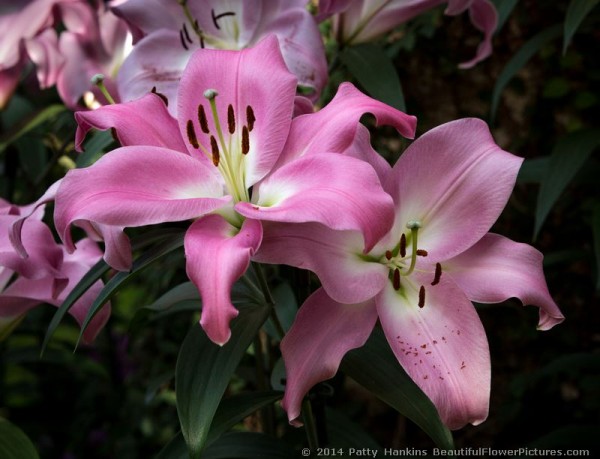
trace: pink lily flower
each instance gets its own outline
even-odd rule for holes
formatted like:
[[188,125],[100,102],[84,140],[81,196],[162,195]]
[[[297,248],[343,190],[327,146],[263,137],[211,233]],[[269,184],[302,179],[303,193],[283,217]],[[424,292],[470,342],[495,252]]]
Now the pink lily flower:
[[[371,246],[389,229],[393,219],[393,203],[381,187],[377,174],[369,164],[348,154],[334,154],[350,149],[358,132],[360,115],[370,111],[383,122],[391,124],[406,136],[413,136],[416,119],[362,94],[352,86],[346,86],[334,103],[346,111],[329,110],[327,120],[318,114],[301,115],[292,120],[297,79],[287,70],[276,37],[269,37],[256,46],[241,51],[201,50],[193,55],[182,77],[179,89],[178,119],[172,118],[160,95],[150,94],[136,101],[103,107],[95,111],[75,114],[80,127],[76,137],[77,146],[91,127],[106,129],[113,128],[123,147],[107,154],[89,168],[70,171],[62,181],[56,197],[55,220],[57,231],[69,250],[74,250],[69,230],[71,223],[100,226],[114,235],[125,227],[140,226],[172,221],[195,220],[186,233],[184,244],[187,274],[200,290],[203,302],[201,324],[214,342],[224,344],[230,337],[229,321],[238,314],[229,297],[231,286],[245,271],[262,238],[262,221],[304,222],[313,221],[338,229],[355,230],[364,235],[366,245]],[[112,237],[105,240],[107,252],[118,253]]]
[[364,344],[379,318],[388,342],[400,364],[436,406],[443,422],[451,429],[458,429],[468,423],[477,424],[487,419],[490,385],[490,357],[485,331],[471,302],[494,303],[515,297],[540,308],[539,330],[547,330],[565,319],[548,292],[542,269],[542,254],[529,245],[517,243],[488,231],[500,214],[511,194],[522,159],[504,151],[495,144],[485,123],[476,119],[464,119],[445,124],[428,132],[415,141],[386,175],[385,188],[394,199],[396,213],[394,227],[371,249],[364,250],[360,234],[354,231],[334,231],[317,223],[293,225],[265,224],[262,244],[254,259],[261,262],[287,264],[315,272],[323,284],[301,307],[294,323],[281,345],[287,372],[287,384],[283,405],[291,422],[296,424],[303,397],[314,384],[334,376],[345,353]]
[[[43,213],[43,207],[38,207],[30,214],[28,207],[17,207],[0,199],[0,339],[13,329],[30,309],[44,303],[60,306],[70,292],[92,266],[101,258],[102,254],[97,245],[89,239],[83,239],[77,243],[78,249],[75,253],[69,254],[55,242],[50,230],[41,220]],[[99,280],[73,306],[69,312],[81,326],[91,305],[103,286]],[[83,334],[83,343],[91,343],[108,320],[111,305],[107,304],[99,311]],[[23,219],[19,228],[20,246],[25,256],[14,248],[9,236],[15,223]]]
[[121,99],[127,101],[139,98],[154,88],[169,100],[170,111],[174,115],[177,108],[177,86],[187,62],[197,48],[240,50],[253,46],[269,34],[276,34],[287,68],[298,77],[298,84],[311,89],[313,99],[318,97],[327,80],[327,64],[321,36],[315,20],[306,9],[307,0],[239,0],[224,2],[213,0],[188,0],[183,7],[176,1],[171,2],[139,0],[128,0],[115,6],[113,10],[128,22],[140,40],[120,71],[117,80]]
[[[0,108],[6,103],[18,83],[22,71],[29,59],[35,66],[38,81],[42,89],[56,85],[60,96],[68,107],[76,108],[82,95],[88,91],[94,92],[99,99],[105,102],[96,87],[91,84],[90,79],[93,75],[100,73],[107,75],[106,85],[112,94],[117,94],[116,86],[112,81],[124,57],[124,49],[128,32],[126,24],[113,14],[100,2],[97,7],[92,7],[86,0],[26,0],[14,2],[16,7],[7,14],[0,16]],[[61,21],[66,30],[59,35],[53,27]]]
[[131,35],[126,24],[101,2],[95,7],[86,4],[78,12],[80,21],[85,27],[70,27],[66,24],[67,30],[61,33],[58,44],[60,53],[64,60],[56,79],[57,89],[61,98],[70,109],[82,109],[80,102],[82,96],[88,108],[92,108],[109,103],[101,92],[90,80],[97,74],[105,75],[104,84],[111,95],[118,101],[118,92],[115,80],[122,63],[131,49]]
[[339,42],[345,45],[352,45],[371,41],[388,32],[397,26],[441,4],[448,3],[445,14],[451,16],[458,15],[468,10],[471,21],[478,30],[484,33],[484,38],[479,46],[473,59],[460,64],[460,68],[469,68],[491,55],[492,51],[491,39],[497,26],[497,13],[493,4],[488,0],[319,0],[319,19],[323,20],[328,17],[335,14],[333,18],[333,31]]

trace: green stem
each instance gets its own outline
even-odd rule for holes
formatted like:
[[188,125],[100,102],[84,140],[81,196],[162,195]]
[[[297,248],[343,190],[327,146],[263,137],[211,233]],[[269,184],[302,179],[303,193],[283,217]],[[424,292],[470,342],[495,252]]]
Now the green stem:
[[306,397],[302,404],[302,414],[309,447],[310,451],[316,452],[319,446],[317,432],[311,402]]
[[[265,355],[263,345],[264,332],[259,332],[254,339],[254,346],[256,362],[257,378],[257,385],[259,390],[266,391],[269,386],[266,375],[265,366]],[[271,435],[274,435],[275,431],[274,417],[273,404],[260,409],[260,415],[264,433]]]

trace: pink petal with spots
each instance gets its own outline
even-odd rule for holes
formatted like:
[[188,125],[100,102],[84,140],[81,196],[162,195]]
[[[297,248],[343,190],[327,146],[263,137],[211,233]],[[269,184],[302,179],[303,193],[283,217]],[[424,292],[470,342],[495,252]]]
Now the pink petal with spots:
[[[401,290],[397,291],[389,284],[376,299],[378,314],[387,339],[394,353],[405,370],[435,405],[444,423],[451,429],[458,429],[469,423],[476,425],[484,421],[488,416],[490,389],[490,359],[488,345],[484,329],[474,307],[457,285],[447,278],[442,277],[441,282],[435,286],[430,285],[430,276],[413,276],[409,279],[401,278]],[[425,286],[424,307],[419,307],[419,291],[421,285]]]

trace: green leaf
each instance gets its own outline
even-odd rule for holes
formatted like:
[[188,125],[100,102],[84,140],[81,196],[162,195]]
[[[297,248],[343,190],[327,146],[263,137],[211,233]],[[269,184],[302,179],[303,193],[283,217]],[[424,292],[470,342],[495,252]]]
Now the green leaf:
[[[216,412],[208,435],[207,444],[217,440],[222,434],[245,418],[259,409],[272,403],[281,398],[283,394],[280,392],[270,391],[268,392],[262,392],[236,395],[223,400]],[[180,431],[159,454],[155,459],[173,459],[177,458],[186,459],[189,457],[185,441]]]
[[225,434],[207,448],[200,457],[203,459],[228,459],[232,458],[241,459],[292,459],[298,457],[298,453],[288,445],[282,441],[278,439],[264,434],[252,432],[233,432]]
[[550,158],[547,156],[529,159],[525,159],[518,173],[517,181],[521,183],[540,183],[545,175],[547,170]]
[[568,7],[564,24],[563,50],[563,54],[565,54],[572,38],[583,20],[600,1],[600,0],[571,0],[571,1]]
[[517,4],[519,0],[492,0],[492,2],[496,8],[498,15],[498,20],[497,27],[494,33],[497,34],[502,28],[513,10]]
[[0,418],[0,457],[3,459],[39,459],[39,456],[32,442],[21,429],[3,418]]
[[[70,293],[62,304],[56,311],[47,329],[41,349],[41,355],[43,355],[51,338],[59,324],[61,323],[64,317],[75,302],[97,281],[111,268],[103,260],[99,260],[83,277]],[[183,230],[171,228],[157,228],[137,238],[132,241],[132,249],[137,250],[155,242],[171,237],[176,237],[181,236]]]
[[594,253],[595,251],[597,277],[596,282],[596,289],[600,291],[600,204],[598,204],[593,208],[592,221],[592,226],[594,241]]
[[331,409],[326,409],[327,430],[329,441],[329,445],[336,448],[342,448],[346,449],[351,448],[360,449],[367,448],[378,451],[382,450],[381,446],[360,426],[339,412]]
[[208,436],[207,444],[211,443],[232,427],[256,411],[264,407],[269,405],[282,398],[283,393],[278,391],[266,391],[243,394],[238,394],[222,400],[214,416]]
[[110,269],[104,260],[100,260],[88,271],[70,293],[62,304],[56,311],[50,322],[43,341],[40,354],[43,355],[45,352],[50,340],[59,324],[60,324],[74,303],[96,282]]
[[404,111],[406,110],[402,87],[394,64],[382,48],[373,44],[363,44],[351,47],[343,51],[340,57],[343,63],[366,91],[373,97],[398,109]]
[[85,143],[83,152],[77,157],[76,162],[78,168],[86,167],[94,163],[102,155],[106,148],[114,142],[111,131],[96,131]]
[[543,177],[538,195],[535,218],[534,239],[536,238],[548,214],[560,195],[592,153],[600,144],[600,129],[588,129],[574,132],[559,140],[551,154],[546,173]]
[[381,330],[376,328],[367,342],[363,347],[351,351],[342,359],[341,369],[349,376],[366,388],[383,401],[414,422],[442,449],[453,449],[453,439],[449,430],[442,422],[434,405],[429,399],[403,370],[390,348]]
[[193,326],[181,347],[176,367],[176,382],[177,408],[182,432],[188,446],[191,459],[198,459],[207,440],[215,412],[234,372],[260,327],[265,321],[269,312],[268,307],[261,305],[239,306],[240,315],[231,322],[231,339],[222,347],[212,343],[199,325]]
[[183,246],[184,233],[182,232],[177,235],[159,243],[144,253],[134,261],[130,272],[119,272],[112,277],[105,285],[98,295],[89,309],[82,325],[77,344],[78,345],[87,327],[93,318],[110,298],[117,292],[122,285],[151,264],[166,255]]
[[12,129],[2,136],[0,138],[0,154],[5,150],[7,146],[42,123],[54,118],[66,110],[65,106],[57,104],[47,107],[34,113],[15,125]]
[[544,30],[525,43],[521,49],[510,59],[499,76],[496,82],[493,90],[490,117],[490,124],[494,124],[497,111],[501,95],[505,87],[518,71],[525,66],[530,59],[548,42],[560,36],[562,32],[562,25],[555,25]]

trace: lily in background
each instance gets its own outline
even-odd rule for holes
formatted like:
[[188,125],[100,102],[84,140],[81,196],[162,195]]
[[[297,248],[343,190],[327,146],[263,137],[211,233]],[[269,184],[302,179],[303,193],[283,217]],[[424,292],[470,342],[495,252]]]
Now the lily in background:
[[514,297],[540,308],[539,329],[547,330],[565,319],[548,292],[542,269],[542,255],[534,248],[488,232],[501,213],[512,191],[522,159],[502,150],[493,140],[486,124],[478,119],[464,119],[445,124],[426,133],[414,142],[391,169],[379,169],[384,187],[394,200],[395,220],[392,228],[373,248],[364,250],[360,234],[354,231],[335,231],[317,223],[293,225],[265,224],[262,244],[254,259],[262,262],[287,264],[315,272],[323,284],[301,307],[293,325],[280,344],[288,375],[283,405],[292,424],[297,422],[303,397],[313,385],[334,376],[345,352],[364,344],[379,318],[388,342],[400,364],[436,406],[442,420],[452,429],[484,421],[488,413],[490,386],[490,356],[485,332],[472,302],[495,303]]
[[[56,243],[49,228],[41,220],[43,213],[43,206],[36,206],[35,210],[13,205],[0,199],[0,340],[6,337],[20,322],[29,310],[41,304],[61,305],[70,292],[93,265],[102,257],[102,253],[96,243],[87,238],[77,242],[78,250],[71,254],[67,253],[64,247]],[[69,312],[81,326],[90,307],[104,285],[98,280],[73,306]],[[110,305],[106,304],[90,323],[83,335],[83,342],[91,343],[108,320],[110,313]],[[20,236],[20,250],[16,250],[10,238],[14,223],[20,220],[25,216],[29,217],[21,221]]]
[[451,16],[459,15],[468,10],[472,24],[485,35],[483,40],[478,47],[474,58],[466,62],[460,64],[460,68],[469,68],[492,54],[492,37],[497,25],[497,13],[493,4],[488,0],[319,0],[319,19],[324,20],[332,15],[333,32],[338,42],[343,45],[353,45],[371,41],[390,31],[394,28],[439,5],[447,3],[445,14]]
[[93,75],[100,73],[107,74],[106,85],[112,94],[117,94],[116,87],[112,81],[124,57],[128,34],[127,25],[113,14],[100,1],[95,7],[85,0],[31,0],[11,2],[10,7],[4,5],[0,11],[0,108],[6,104],[30,63],[35,65],[38,84],[43,89],[56,85],[60,96],[70,109],[81,108],[80,99],[88,92],[87,100],[91,108],[96,97],[102,104],[107,102],[90,80]]
[[[246,270],[252,256],[262,242],[262,221],[297,222],[317,222],[336,229],[357,231],[369,248],[388,231],[393,222],[393,200],[384,192],[374,167],[357,157],[362,153],[338,154],[358,148],[365,139],[366,128],[360,128],[359,119],[365,112],[373,113],[380,122],[391,125],[408,138],[414,135],[416,119],[364,95],[349,84],[341,88],[330,109],[293,118],[297,79],[286,67],[277,38],[270,36],[254,47],[239,51],[199,50],[191,57],[179,85],[177,120],[169,114],[162,95],[148,94],[139,100],[75,114],[80,127],[75,144],[80,145],[84,135],[92,127],[114,130],[123,147],[108,153],[89,168],[72,170],[62,180],[56,196],[54,225],[69,251],[75,250],[70,233],[71,224],[100,226],[114,234],[125,228],[175,221],[194,220],[186,233],[184,243],[187,273],[202,295],[201,324],[214,343],[223,344],[230,338],[229,321],[239,313],[230,300],[231,286]],[[105,239],[107,253],[118,253],[122,245],[113,237]]]
[[134,50],[124,63],[117,80],[121,100],[128,101],[136,99],[148,93],[154,88],[168,99],[170,112],[175,116],[177,108],[177,86],[188,61],[195,50],[200,48],[238,50],[254,46],[266,36],[274,33],[287,67],[298,79],[298,84],[310,91],[310,97],[315,100],[327,82],[327,64],[322,39],[317,25],[312,15],[306,10],[307,0],[237,0],[225,2],[214,0],[174,0],[170,1],[150,0],[127,0],[118,2],[113,7],[113,11],[129,23],[136,39]]

